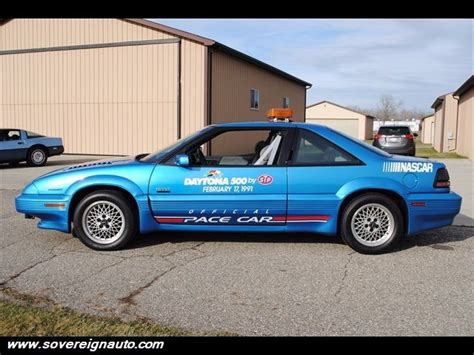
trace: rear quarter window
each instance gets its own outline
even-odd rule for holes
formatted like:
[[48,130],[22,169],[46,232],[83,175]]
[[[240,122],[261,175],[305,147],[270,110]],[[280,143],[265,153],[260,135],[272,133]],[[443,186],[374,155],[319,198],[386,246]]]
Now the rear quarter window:
[[28,131],[26,131],[26,134],[28,138],[37,138],[44,137],[44,136],[37,133],[32,132]]

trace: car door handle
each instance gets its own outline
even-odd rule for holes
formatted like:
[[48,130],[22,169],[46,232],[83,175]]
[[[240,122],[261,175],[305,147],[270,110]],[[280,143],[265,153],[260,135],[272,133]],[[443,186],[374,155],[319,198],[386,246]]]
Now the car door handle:
[[16,144],[20,145],[24,144],[24,142],[19,142]]

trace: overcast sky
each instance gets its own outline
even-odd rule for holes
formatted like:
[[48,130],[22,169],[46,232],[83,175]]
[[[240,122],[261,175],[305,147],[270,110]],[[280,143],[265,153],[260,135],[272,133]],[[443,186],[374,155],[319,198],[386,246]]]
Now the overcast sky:
[[381,95],[390,94],[402,101],[405,108],[428,111],[436,96],[456,90],[474,72],[473,45],[473,20],[358,20],[308,19],[300,20],[212,19],[152,19],[158,22],[216,40],[285,71],[313,84],[313,88],[308,91],[308,104],[324,100],[333,101],[342,105],[354,105],[373,109]]

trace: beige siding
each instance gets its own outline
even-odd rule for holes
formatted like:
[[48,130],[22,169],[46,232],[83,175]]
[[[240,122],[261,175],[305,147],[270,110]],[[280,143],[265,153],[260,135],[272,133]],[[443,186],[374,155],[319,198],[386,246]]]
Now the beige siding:
[[472,88],[466,92],[459,98],[458,121],[458,133],[457,152],[462,155],[467,156],[470,160],[474,159],[474,151],[473,136],[474,128],[473,124],[474,118],[474,88]]
[[322,102],[322,103],[306,108],[306,120],[310,123],[316,123],[325,125],[348,134],[356,138],[364,140],[372,138],[373,123],[373,119],[357,112],[333,104],[329,102]]
[[207,47],[187,40],[183,40],[181,46],[182,53],[181,62],[181,118],[182,122],[181,133],[183,137],[188,135],[200,129],[206,125],[207,121]]
[[433,115],[423,119],[422,124],[421,137],[421,142],[425,144],[433,144],[432,140],[433,136],[434,122],[434,115]]
[[[63,137],[66,153],[105,154],[124,155],[154,151],[177,140],[178,88],[178,43],[152,45],[57,51],[0,56],[1,71],[0,120],[1,125],[16,126],[46,134]],[[124,21],[116,19],[20,19],[11,21],[0,27],[0,50],[36,48],[173,38],[168,34]],[[207,48],[192,41],[181,40],[181,134],[186,135],[202,127],[207,116],[206,84]]]
[[349,135],[355,138],[359,137],[357,133],[359,129],[359,123],[358,119],[351,118],[329,119],[320,119],[308,118],[306,123],[312,123],[327,126],[335,130]]
[[444,96],[443,102],[435,109],[435,137],[434,148],[439,152],[445,152],[454,151],[456,148],[457,124],[457,117],[458,105],[457,101],[452,94],[449,94]]
[[457,122],[458,107],[458,103],[451,93],[450,95],[446,95],[443,108],[444,112],[444,134],[443,151],[454,151],[456,148]]
[[[222,52],[213,52],[212,57],[212,110],[211,115],[213,123],[237,121],[259,121],[266,120],[267,110],[273,107],[283,107],[283,96],[290,97],[290,106],[294,111],[293,121],[304,121],[306,88],[301,85],[263,69]],[[253,88],[260,91],[260,110],[250,110],[250,90]]]
[[436,151],[440,152],[442,151],[443,137],[444,117],[443,112],[443,104],[441,104],[435,109],[434,120],[434,139],[433,146]]
[[92,49],[74,51],[50,52],[0,56],[2,71],[6,74],[2,81],[3,91],[2,109],[3,125],[23,128],[43,134],[62,137],[66,152],[71,153],[102,154],[132,154],[151,151],[171,143],[176,139],[177,85],[177,44],[172,44],[161,45]]
[[370,117],[366,117],[365,122],[365,136],[364,138],[365,140],[372,139],[374,134],[374,119]]
[[6,50],[36,48],[77,45],[129,41],[174,38],[171,35],[121,20],[117,19],[16,19],[10,21],[0,29],[0,50]]

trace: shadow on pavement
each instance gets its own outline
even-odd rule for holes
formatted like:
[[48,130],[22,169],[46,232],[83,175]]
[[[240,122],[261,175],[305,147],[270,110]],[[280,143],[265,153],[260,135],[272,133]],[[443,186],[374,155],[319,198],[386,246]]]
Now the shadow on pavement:
[[[317,243],[345,245],[345,244],[339,236],[332,236],[316,235],[304,233],[295,233],[291,234],[283,233],[280,234],[276,233],[221,233],[217,232],[207,233],[175,233],[154,233],[142,235],[129,245],[126,249],[134,249],[143,248],[159,244],[170,243],[201,242],[210,242],[243,243],[247,242],[256,243]],[[392,252],[399,252],[416,247],[430,246],[436,249],[444,249],[449,250],[454,248],[448,246],[442,247],[439,245],[455,242],[463,241],[474,237],[474,228],[470,227],[454,226],[450,226],[439,229],[404,238],[398,246]]]
[[416,247],[430,246],[435,249],[446,250],[452,250],[456,247],[442,245],[445,244],[464,241],[474,237],[474,228],[462,226],[451,226],[420,233],[420,234],[407,237],[402,241],[395,251],[401,251]]
[[128,246],[129,249],[142,248],[158,244],[169,243],[200,242],[215,242],[238,243],[252,242],[253,243],[315,243],[344,244],[341,238],[334,236],[328,236],[307,234],[267,233],[224,233],[220,232],[202,233],[180,233],[175,232],[171,233],[154,233],[142,235]]

